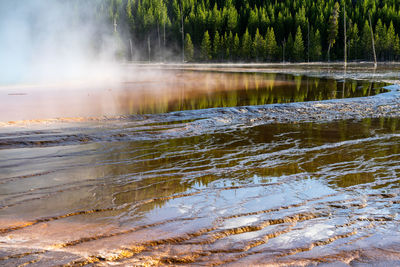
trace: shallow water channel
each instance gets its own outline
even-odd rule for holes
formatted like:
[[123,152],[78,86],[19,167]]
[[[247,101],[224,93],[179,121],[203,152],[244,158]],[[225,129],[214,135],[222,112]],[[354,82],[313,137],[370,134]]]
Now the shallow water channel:
[[[271,74],[176,71],[167,70],[156,77],[175,77],[167,82],[156,80],[125,81],[117,87],[108,86],[100,89],[100,94],[90,87],[92,95],[111,98],[100,108],[74,109],[72,103],[68,111],[73,118],[43,117],[49,107],[37,108],[34,115],[21,112],[14,118],[4,120],[0,131],[0,265],[13,266],[24,264],[31,266],[76,265],[188,264],[211,265],[304,265],[315,264],[356,265],[384,263],[400,265],[400,121],[397,115],[379,108],[398,100],[397,92],[375,95],[387,91],[383,82],[344,80],[283,74]],[[16,94],[22,90],[15,87],[3,90],[3,107],[20,108],[4,99],[13,99],[27,105],[35,98],[34,91],[25,90],[26,94]],[[368,116],[368,108],[381,112],[380,116]],[[38,90],[42,97],[53,100],[51,93]],[[80,118],[81,113],[95,117],[88,119]],[[60,107],[54,114],[63,114],[64,109]],[[85,103],[94,103],[90,96]]]

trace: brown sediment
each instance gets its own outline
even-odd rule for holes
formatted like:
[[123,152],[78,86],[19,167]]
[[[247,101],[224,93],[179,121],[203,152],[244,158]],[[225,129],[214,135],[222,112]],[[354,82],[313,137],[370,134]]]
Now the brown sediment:
[[40,259],[36,259],[29,261],[21,264],[17,266],[19,267],[23,267],[28,265],[33,264],[40,261]]
[[46,250],[41,250],[37,251],[34,251],[22,253],[18,254],[10,255],[3,257],[0,258],[0,261],[4,261],[10,259],[14,259],[23,258],[30,255],[38,254],[42,254],[48,251]]
[[201,229],[197,231],[189,233],[185,233],[184,235],[176,237],[147,241],[126,247],[119,250],[113,253],[115,255],[109,256],[91,256],[87,259],[79,261],[75,261],[70,263],[63,266],[83,266],[92,263],[102,261],[110,261],[108,262],[118,261],[131,258],[140,253],[150,248],[160,246],[158,245],[174,244],[178,244],[191,239],[212,231],[217,229],[216,227],[207,228]]
[[[247,252],[253,248],[265,244],[271,239],[290,232],[294,226],[305,218],[301,218],[298,220],[290,221],[290,224],[285,229],[266,234],[256,240],[251,241],[241,248],[221,249],[211,249],[191,252],[186,254],[180,254],[173,256],[166,256],[158,258],[159,261],[164,264],[188,264],[197,262],[197,259],[206,256],[214,254],[221,254],[242,253],[238,255],[220,262],[208,262],[207,264],[212,266],[230,263],[244,257],[261,253],[265,251],[257,251]],[[311,250],[312,248],[329,244],[339,239],[346,238],[356,234],[358,230],[354,230],[348,233],[331,237],[324,240],[316,241],[308,245],[310,246],[293,249],[283,253],[277,254],[273,254],[273,258],[279,258]],[[241,231],[243,228],[238,228],[234,231],[232,231],[227,235],[223,235],[225,236],[243,233],[248,231]],[[355,223],[355,221],[344,224],[335,226],[338,228],[342,227],[345,228]],[[370,227],[370,225],[363,227],[357,229],[359,229]],[[246,229],[251,232],[254,229]],[[315,259],[318,260],[325,261],[322,259]]]
[[[312,250],[315,247],[322,246],[330,244],[339,239],[347,238],[352,236],[358,233],[358,231],[356,231],[366,227],[362,227],[349,232],[344,234],[338,235],[328,238],[324,240],[317,241],[312,243],[307,247],[298,248],[290,250],[288,252],[280,254],[275,257],[279,258],[297,254],[303,252]],[[365,226],[368,227],[370,226]]]
[[[336,235],[332,237],[322,240],[311,243],[309,246],[300,248],[292,249],[284,253],[275,256],[278,258],[284,257],[297,254],[303,252],[312,250],[315,247],[321,246],[325,245],[330,244],[339,239],[342,239],[350,237],[358,233],[358,231],[359,231],[363,229],[372,228],[374,224],[368,224],[368,225],[361,227],[356,228],[352,231],[344,234]],[[348,223],[345,224],[336,226],[337,228],[341,227],[345,228],[348,224]]]
[[75,246],[79,244],[85,243],[97,240],[118,236],[135,232],[141,230],[170,223],[174,222],[183,221],[189,221],[199,219],[195,217],[190,217],[192,218],[182,218],[166,220],[150,224],[138,226],[130,229],[113,233],[97,235],[95,236],[86,237],[54,245],[54,247],[59,248]]
[[393,198],[398,196],[398,194],[392,193],[382,193],[380,194],[370,194],[368,195],[372,197],[385,198]]
[[[210,244],[214,242],[219,239],[232,235],[234,235],[261,230],[267,226],[286,223],[290,223],[313,219],[318,217],[319,215],[314,214],[310,213],[311,214],[298,214],[290,216],[285,217],[280,219],[272,219],[263,221],[260,225],[248,226],[240,227],[224,230],[219,231],[213,234],[206,240],[198,242],[190,242],[190,244]],[[130,229],[113,233],[97,235],[96,236],[86,237],[79,239],[55,245],[54,247],[58,248],[74,246],[80,244],[93,241],[117,236],[132,233],[140,230],[162,225],[174,222],[183,221],[191,221],[199,218],[194,217],[189,218],[181,218],[173,219],[162,221],[156,223],[138,226]]]
[[[275,259],[288,256],[297,254],[298,253],[309,251],[313,249],[315,247],[326,245],[332,243],[337,240],[340,239],[349,237],[356,234],[358,232],[355,230],[352,231],[345,234],[339,235],[338,235],[322,240],[311,243],[309,246],[289,250],[288,252],[281,253],[277,255],[274,255],[274,259]],[[210,264],[212,265],[210,266],[216,266],[224,264],[227,264],[245,257],[257,254],[263,253],[265,251],[255,251],[253,252],[245,253],[238,255],[233,258],[225,260],[220,262]]]
[[114,208],[104,208],[102,209],[96,209],[83,211],[79,211],[66,214],[57,216],[42,218],[27,222],[24,223],[20,225],[11,226],[6,228],[0,228],[0,234],[8,233],[14,231],[22,229],[31,226],[41,223],[53,221],[61,219],[79,215],[83,215],[101,212],[112,211],[116,209]]
[[372,217],[362,218],[357,218],[357,220],[362,221],[369,221],[384,222],[391,221],[395,220],[391,217],[387,217],[382,216],[378,217],[374,217],[370,218]]
[[[343,244],[344,245],[350,245],[356,242],[367,238],[372,236],[372,234],[368,234],[361,236],[350,241]],[[371,227],[372,229],[372,224]]]
[[[286,229],[267,234],[263,236],[263,239],[252,241],[241,249],[225,250],[217,250],[199,251],[183,258],[169,257],[159,260],[164,263],[175,261],[175,263],[181,262],[184,263],[194,262],[194,258],[203,256],[208,254],[219,253],[229,253],[246,251],[252,248],[266,243],[269,239],[274,238],[290,231],[297,222],[313,219],[318,217],[318,215],[309,213],[311,214],[297,214],[292,216],[288,216],[280,219],[272,219],[264,221],[258,225],[233,228],[225,230],[221,230],[211,234],[207,240],[199,242],[185,242],[194,238],[202,236],[218,229],[218,227],[204,228],[192,233],[186,233],[180,236],[165,239],[153,240],[137,243],[134,245],[128,246],[117,252],[115,255],[106,257],[104,256],[92,256],[87,260],[72,263],[72,265],[79,264],[86,264],[91,263],[94,261],[117,261],[129,259],[144,251],[148,251],[150,249],[156,249],[161,245],[201,244],[210,244],[221,238],[251,232],[258,231],[268,226],[287,223],[291,224]],[[129,233],[145,228],[161,225],[162,224],[162,223],[143,226],[123,232],[119,232],[117,235]],[[63,247],[72,246],[84,242],[91,241],[97,239],[85,240],[81,239],[74,242],[58,245],[58,247]],[[111,234],[98,238],[103,238],[115,236]]]
[[[339,239],[347,238],[357,234],[359,230],[367,228],[372,228],[373,224],[372,223],[365,226],[357,228],[350,232],[343,234],[334,236],[326,239],[313,242],[307,247],[302,247],[293,249],[289,249],[288,251],[281,253],[273,254],[275,260],[284,257],[312,250],[315,247],[322,246],[330,244]],[[229,263],[237,260],[241,258],[257,254],[260,254],[266,252],[261,250],[262,251],[256,251],[242,254],[232,259],[229,259],[223,262],[215,263],[217,264],[212,264],[213,266],[218,265]],[[340,225],[334,226],[337,228],[345,228],[355,223],[354,221]],[[318,258],[316,260],[317,262],[322,259]],[[302,260],[293,261],[298,263]]]
[[248,242],[246,245],[240,248],[222,249],[213,249],[198,251],[194,251],[189,254],[191,255],[184,254],[172,256],[162,257],[159,260],[163,263],[170,264],[183,262],[181,263],[193,263],[197,260],[195,259],[203,256],[207,256],[213,254],[227,253],[225,254],[234,253],[238,253],[245,252],[253,248],[267,243],[271,239],[275,238],[279,236],[287,233],[291,231],[298,221],[297,221],[282,230],[273,232],[262,236],[253,241]]
[[246,226],[228,229],[219,231],[216,233],[212,234],[208,240],[197,242],[193,242],[190,244],[210,244],[214,242],[219,239],[229,236],[234,235],[250,232],[258,231],[263,229],[268,226],[287,223],[302,222],[300,221],[310,220],[321,216],[321,214],[307,213],[301,213],[277,219],[270,219],[262,221],[260,224],[251,226]]

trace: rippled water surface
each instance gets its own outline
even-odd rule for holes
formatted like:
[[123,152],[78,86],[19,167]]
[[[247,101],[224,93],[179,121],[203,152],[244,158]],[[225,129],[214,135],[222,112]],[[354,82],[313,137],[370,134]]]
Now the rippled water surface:
[[[203,79],[200,83],[202,89],[205,81],[214,81],[207,90],[202,90],[187,81],[188,74],[192,80],[196,74],[183,72],[189,91],[178,88],[179,94],[164,84],[173,93],[151,98],[147,95],[141,105],[131,102],[148,91],[141,91],[131,99],[132,85],[119,89],[116,113],[133,115],[102,119],[45,121],[6,123],[0,128],[0,264],[8,266],[24,265],[41,266],[66,265],[131,265],[135,264],[162,265],[194,264],[207,265],[304,265],[315,264],[353,265],[400,264],[400,121],[397,116],[343,119],[324,105],[359,105],[378,102],[382,106],[397,100],[398,93],[383,94],[380,99],[375,94],[383,91],[383,83],[350,80],[346,81],[275,74],[243,74],[199,73]],[[325,99],[370,96],[362,100],[329,100]],[[334,119],[318,119],[323,110],[334,115]],[[278,104],[312,99],[309,104]],[[267,116],[279,109],[279,116],[272,120]],[[365,112],[351,109],[337,112]],[[299,114],[307,119],[297,120]]]

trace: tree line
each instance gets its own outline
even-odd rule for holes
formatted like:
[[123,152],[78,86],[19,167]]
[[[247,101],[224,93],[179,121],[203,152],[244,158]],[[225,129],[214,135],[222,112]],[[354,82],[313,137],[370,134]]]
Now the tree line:
[[217,62],[230,61],[253,62],[277,62],[286,61],[299,62],[310,61],[343,60],[345,51],[344,42],[346,28],[347,60],[373,60],[373,39],[378,60],[396,60],[400,58],[400,1],[392,0],[218,0],[97,0],[96,11],[99,16],[105,16],[123,45],[120,54],[127,59],[133,58],[152,61],[175,60]]

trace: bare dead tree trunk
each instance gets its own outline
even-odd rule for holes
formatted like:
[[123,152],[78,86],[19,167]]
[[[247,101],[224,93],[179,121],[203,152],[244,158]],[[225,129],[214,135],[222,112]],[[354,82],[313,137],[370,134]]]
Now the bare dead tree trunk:
[[165,14],[163,11],[163,49],[162,53],[163,61],[165,61],[165,53],[166,39],[165,24],[165,19],[166,21]]
[[377,68],[377,61],[375,47],[375,43],[374,39],[372,26],[370,13],[367,15],[369,15],[369,19],[371,34],[372,45],[373,49],[374,61],[374,68]]
[[346,67],[344,68],[343,79],[342,94],[342,98],[345,98],[345,91],[346,87],[345,89],[346,79],[346,75],[347,71]]
[[181,0],[181,25],[182,29],[181,27],[182,39],[182,61],[183,63],[185,58],[184,45],[184,26],[183,9],[183,0]]
[[327,54],[328,56],[328,62],[330,62],[330,55],[331,43],[329,43],[328,48]]
[[283,45],[283,63],[285,63],[285,51],[286,41],[284,38]]
[[344,4],[344,66],[346,69],[347,65],[347,36],[346,19],[346,7]]
[[129,39],[130,47],[131,62],[133,59],[133,50],[132,39]]
[[148,35],[148,60],[150,63],[151,59],[151,50],[150,39],[150,35]]
[[308,42],[307,56],[308,64],[310,60],[310,24],[308,20],[308,39],[307,43]]
[[157,23],[157,29],[158,39],[159,47],[159,51],[161,51],[161,40],[159,27],[159,23]]

